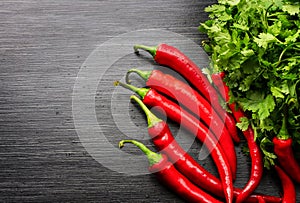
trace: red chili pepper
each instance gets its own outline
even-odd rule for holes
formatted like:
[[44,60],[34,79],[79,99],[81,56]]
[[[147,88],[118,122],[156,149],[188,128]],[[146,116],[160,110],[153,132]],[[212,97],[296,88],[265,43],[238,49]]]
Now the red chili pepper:
[[188,115],[186,111],[182,110],[177,104],[157,93],[155,90],[146,88],[137,88],[131,85],[118,82],[114,85],[120,85],[128,89],[132,90],[142,97],[143,102],[148,106],[154,107],[157,106],[162,108],[170,119],[182,125],[194,135],[202,142],[203,142],[208,149],[215,163],[219,173],[225,196],[226,202],[232,202],[233,198],[233,185],[232,176],[229,164],[225,154],[223,150],[218,142],[215,138],[210,130],[208,130],[206,126],[201,123],[193,117]]
[[293,180],[299,183],[300,183],[300,168],[298,163],[294,156],[292,149],[292,138],[285,139],[279,139],[278,137],[274,137],[273,139],[274,147],[274,152],[277,156],[278,161],[281,167],[291,176]]
[[218,139],[221,146],[224,150],[226,154],[230,164],[233,177],[235,180],[236,170],[236,164],[237,162],[235,149],[234,144],[223,122],[218,115],[206,100],[196,91],[186,84],[180,80],[168,74],[164,74],[164,73],[158,70],[147,71],[143,71],[136,69],[132,69],[127,72],[126,79],[129,83],[129,74],[134,72],[141,76],[146,82],[147,86],[175,99],[178,102],[183,105],[192,112],[197,114],[195,116],[206,124],[212,131],[217,139]]
[[[226,84],[223,80],[225,76],[225,73],[223,72],[219,72],[221,73],[212,74],[212,76],[211,77],[214,83],[219,90],[220,95],[222,96],[226,103],[227,102],[229,106],[229,108],[234,115],[235,120],[237,117],[238,119],[239,120],[240,118],[245,117],[245,116],[244,112],[243,112],[240,107],[239,109],[235,103],[228,103],[230,99],[229,93],[230,91],[229,87]],[[233,138],[235,139],[239,139],[239,137],[237,138]]]
[[229,88],[223,80],[225,76],[225,73],[223,72],[218,72],[220,73],[215,73],[211,75],[211,78],[215,86],[216,86],[219,93],[226,102],[228,102],[230,98],[229,97],[229,93],[230,89]]
[[[180,172],[193,182],[200,187],[213,194],[219,197],[224,198],[224,192],[223,187],[220,180],[213,175],[205,169],[188,154],[182,148],[177,142],[170,131],[167,124],[162,120],[158,118],[146,107],[144,103],[134,96],[132,96],[132,99],[139,103],[139,104],[145,113],[148,121],[148,129],[149,135],[157,149],[161,151],[168,156],[170,160]],[[277,203],[281,202],[281,198],[270,196],[253,194],[244,202],[249,203],[257,203],[257,199],[260,197],[271,203]],[[235,188],[234,187],[234,196],[238,196],[242,189]]]
[[123,140],[118,144],[121,149],[124,145],[124,143],[131,143],[141,149],[143,153],[147,156],[149,163],[149,171],[155,174],[158,179],[162,183],[181,197],[189,202],[202,203],[220,203],[222,202],[213,197],[208,194],[193,184],[174,167],[171,162],[168,161],[167,157],[163,154],[158,154],[152,151],[140,142],[133,140]]
[[190,59],[179,50],[172,46],[165,44],[160,44],[154,47],[150,47],[142,45],[135,45],[134,49],[137,54],[139,49],[142,49],[150,53],[158,64],[164,65],[174,70],[180,74],[190,83],[210,102],[212,106],[223,120],[230,131],[231,134],[237,134],[237,130],[235,124],[232,117],[222,108],[220,104],[218,95],[216,91],[210,83],[205,75],[201,71],[199,67]]
[[[248,182],[243,190],[239,196],[238,196],[236,201],[237,203],[242,202],[256,189],[259,184],[263,174],[263,166],[262,155],[258,145],[257,144],[254,139],[254,134],[253,130],[251,126],[249,126],[247,130],[243,131],[243,134],[247,142],[251,159],[252,163],[250,178]],[[237,107],[235,103],[231,103],[230,102],[229,107],[234,117],[237,122],[241,122],[240,118],[246,117],[245,113],[241,109]],[[216,80],[217,77],[218,79],[226,77],[224,72],[219,74],[220,78],[215,76],[215,78],[212,77],[213,80],[215,80],[219,88],[223,88],[224,89],[223,94],[224,92],[223,96],[225,100],[229,101],[229,88],[224,82],[216,81]]]
[[283,193],[282,203],[295,203],[296,201],[296,194],[295,187],[292,180],[290,178],[285,172],[285,171],[280,168],[279,166],[275,165],[275,168],[279,177],[281,180],[282,185]]
[[[225,73],[223,72],[219,72],[221,73],[216,73],[211,75],[212,80],[215,86],[216,86],[219,93],[225,101],[227,104],[229,101],[229,88],[223,80],[225,76]],[[238,143],[240,142],[240,136],[239,138],[238,134],[231,134],[233,140]]]
[[292,139],[288,134],[288,132],[286,126],[286,119],[283,119],[283,122],[282,127],[278,135],[278,136],[273,138],[274,148],[274,152],[280,165],[291,178],[295,181],[299,183],[300,183],[300,167],[294,155],[292,147],[293,140]]
[[[250,194],[252,194],[259,184],[263,174],[263,160],[261,151],[254,138],[254,132],[251,126],[249,126],[247,130],[243,131],[243,134],[247,142],[251,159],[252,164],[251,169],[250,177],[246,185],[243,190],[238,196],[236,202],[236,203],[240,203],[244,201]],[[244,113],[241,109],[236,110],[235,104],[234,103],[229,105],[230,108],[237,122],[241,122],[240,118],[246,117]]]

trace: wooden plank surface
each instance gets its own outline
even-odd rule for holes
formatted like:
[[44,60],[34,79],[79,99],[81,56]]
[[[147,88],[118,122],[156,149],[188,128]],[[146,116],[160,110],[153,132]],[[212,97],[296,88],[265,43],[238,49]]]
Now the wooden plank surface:
[[[164,29],[182,35],[200,45],[205,36],[197,31],[197,27],[200,21],[204,21],[207,17],[203,10],[208,5],[215,2],[211,0],[188,1],[171,0],[167,1],[158,0],[150,1],[142,0],[138,1],[64,0],[1,0],[0,5],[0,156],[0,202],[166,202],[184,202],[175,195],[159,184],[152,175],[131,176],[113,171],[103,165],[93,158],[83,146],[75,129],[72,111],[72,100],[74,84],[81,67],[91,53],[98,46],[119,35],[141,29]],[[119,140],[126,137],[116,126],[112,117],[111,98],[113,89],[112,82],[125,73],[116,68],[107,73],[105,79],[99,85],[95,99],[97,103],[96,110],[98,122],[111,144],[116,147]],[[278,195],[280,190],[280,185],[275,173],[266,171],[265,175],[257,191],[269,194]],[[236,186],[242,187],[248,179],[250,164],[249,158],[242,154],[238,145],[237,149],[239,166]],[[145,62],[150,67],[155,65],[148,60],[143,61],[135,55],[130,55],[126,58],[118,61],[114,66],[131,67]],[[145,118],[135,105],[130,105],[130,117],[135,124],[142,129],[146,129]],[[201,163],[215,174],[216,172],[212,161],[208,158]],[[199,143],[194,143],[188,151],[196,158],[200,147]],[[171,123],[172,130],[176,131],[177,126]],[[144,140],[151,147],[151,141]],[[118,160],[126,167],[127,163]],[[131,153],[138,153],[136,149]],[[298,202],[300,197],[298,192]]]

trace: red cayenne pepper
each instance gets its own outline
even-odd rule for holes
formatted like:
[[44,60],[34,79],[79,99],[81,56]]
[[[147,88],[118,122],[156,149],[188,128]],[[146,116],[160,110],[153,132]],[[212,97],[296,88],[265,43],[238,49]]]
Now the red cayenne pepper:
[[[243,130],[243,134],[247,142],[251,159],[251,170],[250,177],[246,185],[243,190],[237,198],[236,203],[240,203],[244,201],[250,194],[252,194],[259,184],[263,174],[263,159],[261,151],[254,138],[254,132],[251,126],[249,126],[244,132]],[[246,117],[244,113],[241,109],[236,110],[235,104],[234,103],[229,105],[230,108],[237,122],[241,122],[240,118]]]
[[215,86],[216,86],[219,93],[225,101],[226,102],[230,101],[229,100],[229,90],[230,92],[229,88],[223,80],[225,76],[225,73],[223,72],[218,72],[220,73],[215,73],[211,75],[211,78]]
[[[145,113],[147,118],[148,126],[148,133],[157,149],[161,151],[168,156],[170,160],[178,170],[195,184],[207,191],[221,198],[224,198],[224,191],[221,182],[213,175],[205,169],[188,154],[181,147],[174,138],[167,125],[164,121],[156,117],[145,105],[142,101],[135,96],[130,97],[135,100],[141,107]],[[253,194],[244,202],[249,203],[257,203],[259,197],[271,203],[277,203],[281,202],[281,198],[270,196]],[[242,189],[235,188],[234,187],[234,196],[238,196]]]
[[[259,147],[254,139],[254,134],[253,130],[251,126],[249,126],[247,130],[243,131],[243,134],[247,142],[251,159],[252,162],[251,171],[250,177],[248,182],[243,190],[240,195],[238,195],[236,202],[239,203],[243,202],[257,187],[259,184],[263,174],[263,164],[261,151],[260,151]],[[240,118],[246,117],[245,113],[239,108],[237,107],[235,103],[231,103],[230,102],[229,107],[234,117],[237,122],[241,122]],[[219,77],[212,77],[212,79],[217,82],[215,83],[218,88],[225,90],[223,91],[223,96],[225,100],[229,101],[229,91],[230,91],[228,87],[224,82],[216,81],[217,80],[215,79]],[[221,74],[219,78],[224,78],[225,74],[226,73],[219,73]]]
[[159,181],[180,196],[189,202],[202,203],[220,203],[222,202],[206,193],[192,183],[176,169],[164,154],[159,154],[152,151],[140,142],[133,140],[123,140],[119,142],[119,146],[121,149],[124,145],[124,143],[131,143],[138,147],[147,157],[149,162],[149,171],[155,174]]
[[291,178],[295,181],[299,183],[300,183],[300,167],[295,157],[293,152],[292,145],[293,140],[292,139],[289,135],[286,126],[286,120],[284,117],[281,129],[276,137],[273,138],[274,150],[275,155],[276,153],[277,159],[280,165]]
[[164,74],[164,73],[158,70],[147,71],[143,71],[136,69],[132,69],[127,72],[126,77],[126,81],[129,82],[129,74],[134,72],[141,76],[146,82],[147,86],[160,92],[171,97],[191,111],[197,114],[196,117],[201,119],[212,131],[224,150],[230,163],[233,179],[235,179],[236,171],[236,154],[234,144],[224,124],[218,115],[207,101],[196,91],[186,84],[180,80],[168,74]]
[[[243,117],[245,117],[244,112],[239,108],[236,107],[238,106],[234,103],[229,103],[230,98],[229,94],[230,90],[229,88],[223,80],[225,76],[225,74],[224,72],[220,72],[220,73],[211,74],[213,75],[211,77],[214,84],[217,88],[218,89],[220,94],[225,101],[226,102],[228,103],[229,109],[230,109],[233,114],[234,112],[234,117],[235,119]],[[239,137],[237,138],[233,138],[235,139],[239,139]]]
[[[217,88],[217,90],[221,90],[219,92],[222,97],[228,104],[229,108],[231,111],[231,112],[235,114],[234,117],[237,118],[245,117],[244,113],[239,107],[238,109],[235,103],[229,103],[230,98],[229,94],[230,90],[229,88],[223,80],[225,76],[225,74],[224,72],[220,72],[220,73],[211,74],[213,75],[211,77],[214,84]],[[236,138],[232,138],[235,139],[241,139],[238,137]]]
[[221,107],[218,96],[216,91],[210,83],[207,78],[201,71],[199,67],[190,59],[179,50],[172,46],[165,44],[159,44],[158,46],[152,47],[141,45],[135,45],[134,48],[135,52],[138,53],[138,50],[141,49],[146,51],[150,53],[158,64],[164,65],[174,70],[180,74],[200,92],[210,102],[212,106],[216,111],[225,123],[225,124],[229,129],[231,134],[237,134],[237,130],[234,122],[232,117]]
[[282,203],[296,203],[296,194],[295,187],[292,180],[290,178],[285,172],[285,171],[280,168],[279,166],[275,165],[275,170],[276,170],[279,177],[281,181],[283,192]]
[[[211,78],[219,93],[224,100],[229,106],[229,107],[231,110],[233,106],[236,106],[233,104],[232,103],[230,108],[230,106],[229,102],[228,104],[230,98],[229,97],[229,88],[223,80],[225,76],[225,73],[223,72],[219,72],[221,73],[216,73],[211,75]],[[235,142],[239,142],[240,140],[238,134],[231,134],[232,137]],[[237,111],[239,110],[234,110]]]
[[186,111],[182,110],[177,104],[157,93],[155,90],[146,88],[137,88],[131,85],[118,82],[116,82],[115,85],[120,85],[135,92],[142,97],[143,102],[148,106],[155,107],[161,107],[170,119],[174,121],[183,126],[199,139],[208,149],[215,163],[219,173],[225,196],[226,202],[232,202],[233,198],[233,184],[232,175],[228,161],[226,155],[218,142],[210,130],[208,130],[206,126],[193,117],[188,115]]

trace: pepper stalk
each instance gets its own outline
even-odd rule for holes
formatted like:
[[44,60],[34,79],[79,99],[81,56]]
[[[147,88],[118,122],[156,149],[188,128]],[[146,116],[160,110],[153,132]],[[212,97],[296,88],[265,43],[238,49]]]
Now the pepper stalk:
[[155,164],[159,163],[162,159],[163,158],[161,154],[156,153],[152,151],[143,144],[142,143],[135,140],[121,140],[119,143],[119,148],[125,147],[124,146],[125,143],[129,143],[133,144],[139,148],[146,156],[149,162],[149,165],[150,167],[154,165]]

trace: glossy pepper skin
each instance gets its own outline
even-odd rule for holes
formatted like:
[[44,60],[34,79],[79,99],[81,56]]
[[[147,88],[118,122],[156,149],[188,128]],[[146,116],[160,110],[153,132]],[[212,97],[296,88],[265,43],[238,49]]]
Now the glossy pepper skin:
[[[229,94],[230,90],[229,88],[223,80],[225,76],[225,73],[223,72],[219,72],[221,73],[216,73],[211,76],[213,82],[219,91],[220,90],[219,92],[222,97],[228,104],[229,108],[231,111],[231,112],[235,114],[234,118],[240,118],[245,116],[244,112],[240,109],[242,108],[237,108],[237,107],[236,103],[229,103],[230,98]],[[238,140],[236,141],[239,142],[240,138],[238,137],[233,137],[234,140]]]
[[276,153],[277,159],[280,165],[284,170],[292,179],[298,183],[300,183],[300,169],[299,165],[294,156],[294,154],[292,148],[292,142],[293,142],[292,138],[283,139],[277,138],[279,137],[275,137],[273,138],[274,150],[275,155]]
[[[263,161],[262,154],[259,148],[259,147],[254,139],[254,134],[253,130],[251,126],[249,126],[247,130],[243,131],[243,134],[247,142],[251,159],[252,162],[250,178],[240,195],[239,194],[235,202],[239,203],[243,202],[257,187],[259,184],[263,174]],[[223,96],[225,100],[229,101],[229,92],[230,90],[227,85],[223,82],[222,83],[215,78],[224,78],[225,74],[224,73],[220,73],[219,77],[212,77],[212,78],[215,82],[217,87],[223,89]],[[246,117],[245,113],[243,112],[241,108],[237,107],[235,103],[231,103],[230,102],[229,107],[236,121],[237,122],[241,122],[240,118]]]
[[[245,116],[244,112],[239,108],[238,109],[236,103],[229,103],[230,98],[229,94],[230,90],[229,88],[223,80],[225,76],[225,74],[224,72],[220,72],[220,73],[211,74],[213,75],[211,77],[214,84],[217,88],[218,91],[222,97],[228,104],[231,111],[231,112],[235,114],[234,118],[237,119],[238,117],[238,119]],[[236,139],[240,139],[238,138],[233,138]]]
[[258,203],[266,203],[266,201],[262,198],[264,197],[258,197]]
[[[144,110],[146,114],[148,122],[148,133],[157,149],[161,151],[168,156],[170,160],[179,171],[195,184],[209,192],[221,198],[224,198],[224,192],[221,181],[205,169],[188,154],[182,148],[177,142],[174,138],[168,126],[164,121],[159,119],[149,111],[150,110],[143,106],[145,105],[140,103],[140,105]],[[271,203],[277,203],[281,202],[281,198],[270,196],[264,195],[252,194],[244,203],[256,203],[259,197]],[[234,196],[238,196],[242,190],[234,187]],[[132,97],[135,101],[140,102],[136,97]],[[155,125],[152,124],[155,123]]]
[[[150,125],[148,129],[149,134],[153,139],[154,144],[163,149],[170,157],[175,163],[180,168],[182,173],[190,178],[190,180],[197,181],[196,183],[201,186],[202,183],[196,178],[204,177],[202,174],[198,177],[196,172],[200,172],[203,171],[195,161],[187,153],[184,157],[180,157],[177,155],[186,153],[183,150],[174,139],[170,130],[168,126],[164,121],[156,121],[154,125]],[[207,138],[210,142],[206,145],[209,150],[211,150],[211,155],[217,166],[223,188],[223,193],[225,194],[226,202],[233,202],[233,186],[231,174],[230,167],[223,151],[218,143],[214,140]],[[156,106],[163,108],[169,118],[174,119],[178,122],[178,118],[184,118],[183,114],[179,107],[174,103],[159,95],[155,90],[151,89],[147,90],[146,95],[143,95],[143,101],[140,101],[137,97],[133,96],[132,98],[139,103],[141,107],[145,110],[146,109],[143,104],[153,107]],[[203,127],[198,129],[186,127],[194,134],[196,133],[199,140],[203,142],[206,136],[208,130]],[[149,120],[155,120],[155,118],[147,116],[149,126]],[[167,147],[163,142],[168,143]],[[155,137],[159,137],[161,139],[155,139]],[[181,163],[177,163],[175,162],[181,161]],[[125,84],[119,83],[123,86]],[[197,169],[196,171],[193,169]]]
[[279,166],[275,165],[275,170],[276,170],[279,177],[281,181],[282,187],[283,192],[282,203],[296,203],[296,194],[295,187],[292,180],[290,178],[285,172],[285,171],[280,168]]
[[170,75],[158,70],[146,71],[141,71],[137,69],[132,69],[127,72],[126,79],[129,83],[128,75],[134,72],[141,76],[146,82],[146,86],[156,90],[174,99],[185,107],[192,112],[191,116],[195,116],[198,120],[200,118],[213,133],[223,149],[226,154],[232,171],[233,179],[235,179],[237,165],[236,167],[237,159],[234,144],[228,131],[224,123],[208,102],[196,91],[188,85],[180,80]]
[[222,98],[227,102],[228,102],[230,98],[229,97],[229,90],[230,92],[229,88],[223,80],[225,76],[225,73],[223,72],[218,72],[220,73],[215,73],[211,75],[211,78],[215,86],[216,86],[219,93]]
[[225,123],[228,128],[232,134],[237,134],[236,127],[232,117],[221,107],[217,93],[210,83],[207,78],[196,64],[178,49],[172,46],[162,43],[155,47],[149,47],[142,45],[135,45],[134,48],[135,52],[138,53],[138,49],[143,49],[147,51],[152,55],[154,59],[158,64],[166,66],[172,69],[181,75],[200,92],[216,111]]
[[159,181],[171,190],[184,199],[189,202],[198,203],[220,203],[222,202],[206,193],[192,183],[176,169],[173,165],[168,159],[166,155],[162,154],[158,154],[150,150],[144,145],[138,141],[130,140],[122,140],[119,144],[120,148],[124,146],[124,143],[131,143],[135,145],[141,149],[146,155],[149,161],[149,171],[155,175]]

